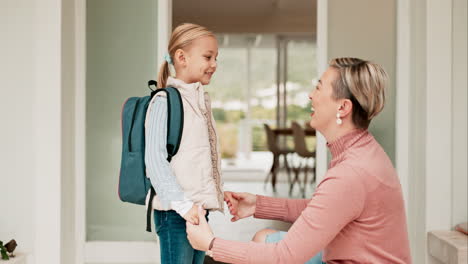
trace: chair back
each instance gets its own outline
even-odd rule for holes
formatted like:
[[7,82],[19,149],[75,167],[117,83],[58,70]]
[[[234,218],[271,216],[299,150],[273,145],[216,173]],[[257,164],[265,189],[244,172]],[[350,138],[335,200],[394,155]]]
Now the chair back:
[[292,124],[293,137],[294,141],[294,146],[295,152],[299,155],[303,157],[310,157],[315,156],[315,152],[310,152],[312,151],[307,150],[306,143],[306,139],[305,141],[306,135],[304,129],[295,121],[293,121]]
[[277,153],[279,152],[279,149],[276,142],[276,136],[273,131],[268,124],[264,124],[264,128],[266,133],[267,141],[267,146],[268,150],[276,154]]

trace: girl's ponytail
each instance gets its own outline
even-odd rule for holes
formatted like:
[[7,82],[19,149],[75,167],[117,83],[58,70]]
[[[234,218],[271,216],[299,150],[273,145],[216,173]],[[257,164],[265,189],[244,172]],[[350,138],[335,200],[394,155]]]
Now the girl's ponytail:
[[158,88],[162,88],[166,87],[168,77],[170,76],[169,67],[169,65],[167,61],[164,61],[160,68],[157,81],[158,87]]

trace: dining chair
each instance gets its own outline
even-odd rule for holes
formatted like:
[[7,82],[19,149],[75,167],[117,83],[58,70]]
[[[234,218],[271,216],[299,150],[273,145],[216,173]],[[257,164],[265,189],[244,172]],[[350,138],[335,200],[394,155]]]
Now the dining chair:
[[[293,166],[292,169],[294,173],[294,178],[290,184],[290,188],[289,193],[291,195],[295,183],[297,182],[302,192],[302,196],[305,197],[309,167],[308,166],[309,161],[312,157],[314,159],[313,166],[311,172],[313,173],[312,180],[312,184],[316,179],[316,151],[308,151],[306,143],[306,134],[304,129],[294,120],[291,125],[292,126],[294,145],[294,151],[301,159],[298,166]],[[301,188],[300,184],[299,175],[301,170],[305,171],[304,172],[303,186]],[[315,136],[315,129],[314,132],[311,136]]]
[[279,167],[279,163],[281,155],[284,160],[284,164],[287,172],[288,178],[288,183],[292,182],[291,181],[290,170],[287,159],[287,155],[293,153],[294,151],[290,149],[285,148],[281,148],[278,144],[277,136],[268,124],[264,124],[264,128],[266,133],[267,145],[268,150],[273,154],[273,161],[269,172],[265,180],[265,185],[271,176],[271,182],[273,191],[276,191],[276,186],[277,174]]

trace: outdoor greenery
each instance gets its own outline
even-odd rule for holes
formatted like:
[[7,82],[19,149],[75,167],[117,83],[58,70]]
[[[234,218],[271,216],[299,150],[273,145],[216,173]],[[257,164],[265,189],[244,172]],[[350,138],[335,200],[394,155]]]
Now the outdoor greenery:
[[[238,123],[244,116],[244,112],[237,110],[224,110],[216,107],[213,111],[217,124],[218,134],[219,132],[222,154],[222,158],[234,158],[238,148]],[[267,151],[266,140],[266,135],[262,125],[252,125],[252,151]],[[292,105],[288,114],[288,120],[308,120],[310,106],[302,107]],[[255,112],[260,119],[274,120],[275,109],[266,109],[259,107],[254,107],[251,112]],[[287,139],[287,145],[289,148],[293,148],[293,144],[292,140],[289,136]],[[307,144],[311,150],[315,145],[314,140],[307,143]]]

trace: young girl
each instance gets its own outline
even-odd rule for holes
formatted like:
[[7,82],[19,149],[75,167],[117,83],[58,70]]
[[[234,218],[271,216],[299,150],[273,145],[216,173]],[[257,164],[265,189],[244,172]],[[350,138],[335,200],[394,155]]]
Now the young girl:
[[[153,200],[154,218],[157,233],[159,237],[161,254],[161,264],[167,264],[204,263],[205,252],[193,249],[187,239],[186,228],[186,221],[198,225],[198,205],[202,205],[206,210],[218,210],[223,212],[223,204],[224,200],[220,175],[220,155],[210,100],[203,86],[209,84],[217,66],[218,44],[214,34],[201,26],[193,24],[183,24],[175,28],[171,35],[165,60],[160,69],[158,80],[158,87],[174,87],[178,89],[181,95],[184,109],[184,120],[182,138],[178,152],[169,163],[167,159],[166,141],[167,133],[167,100],[162,93],[154,96],[148,108],[145,125],[146,139],[146,151],[145,160],[148,176],[157,194]],[[173,65],[175,70],[175,77],[170,76],[169,64]]]

